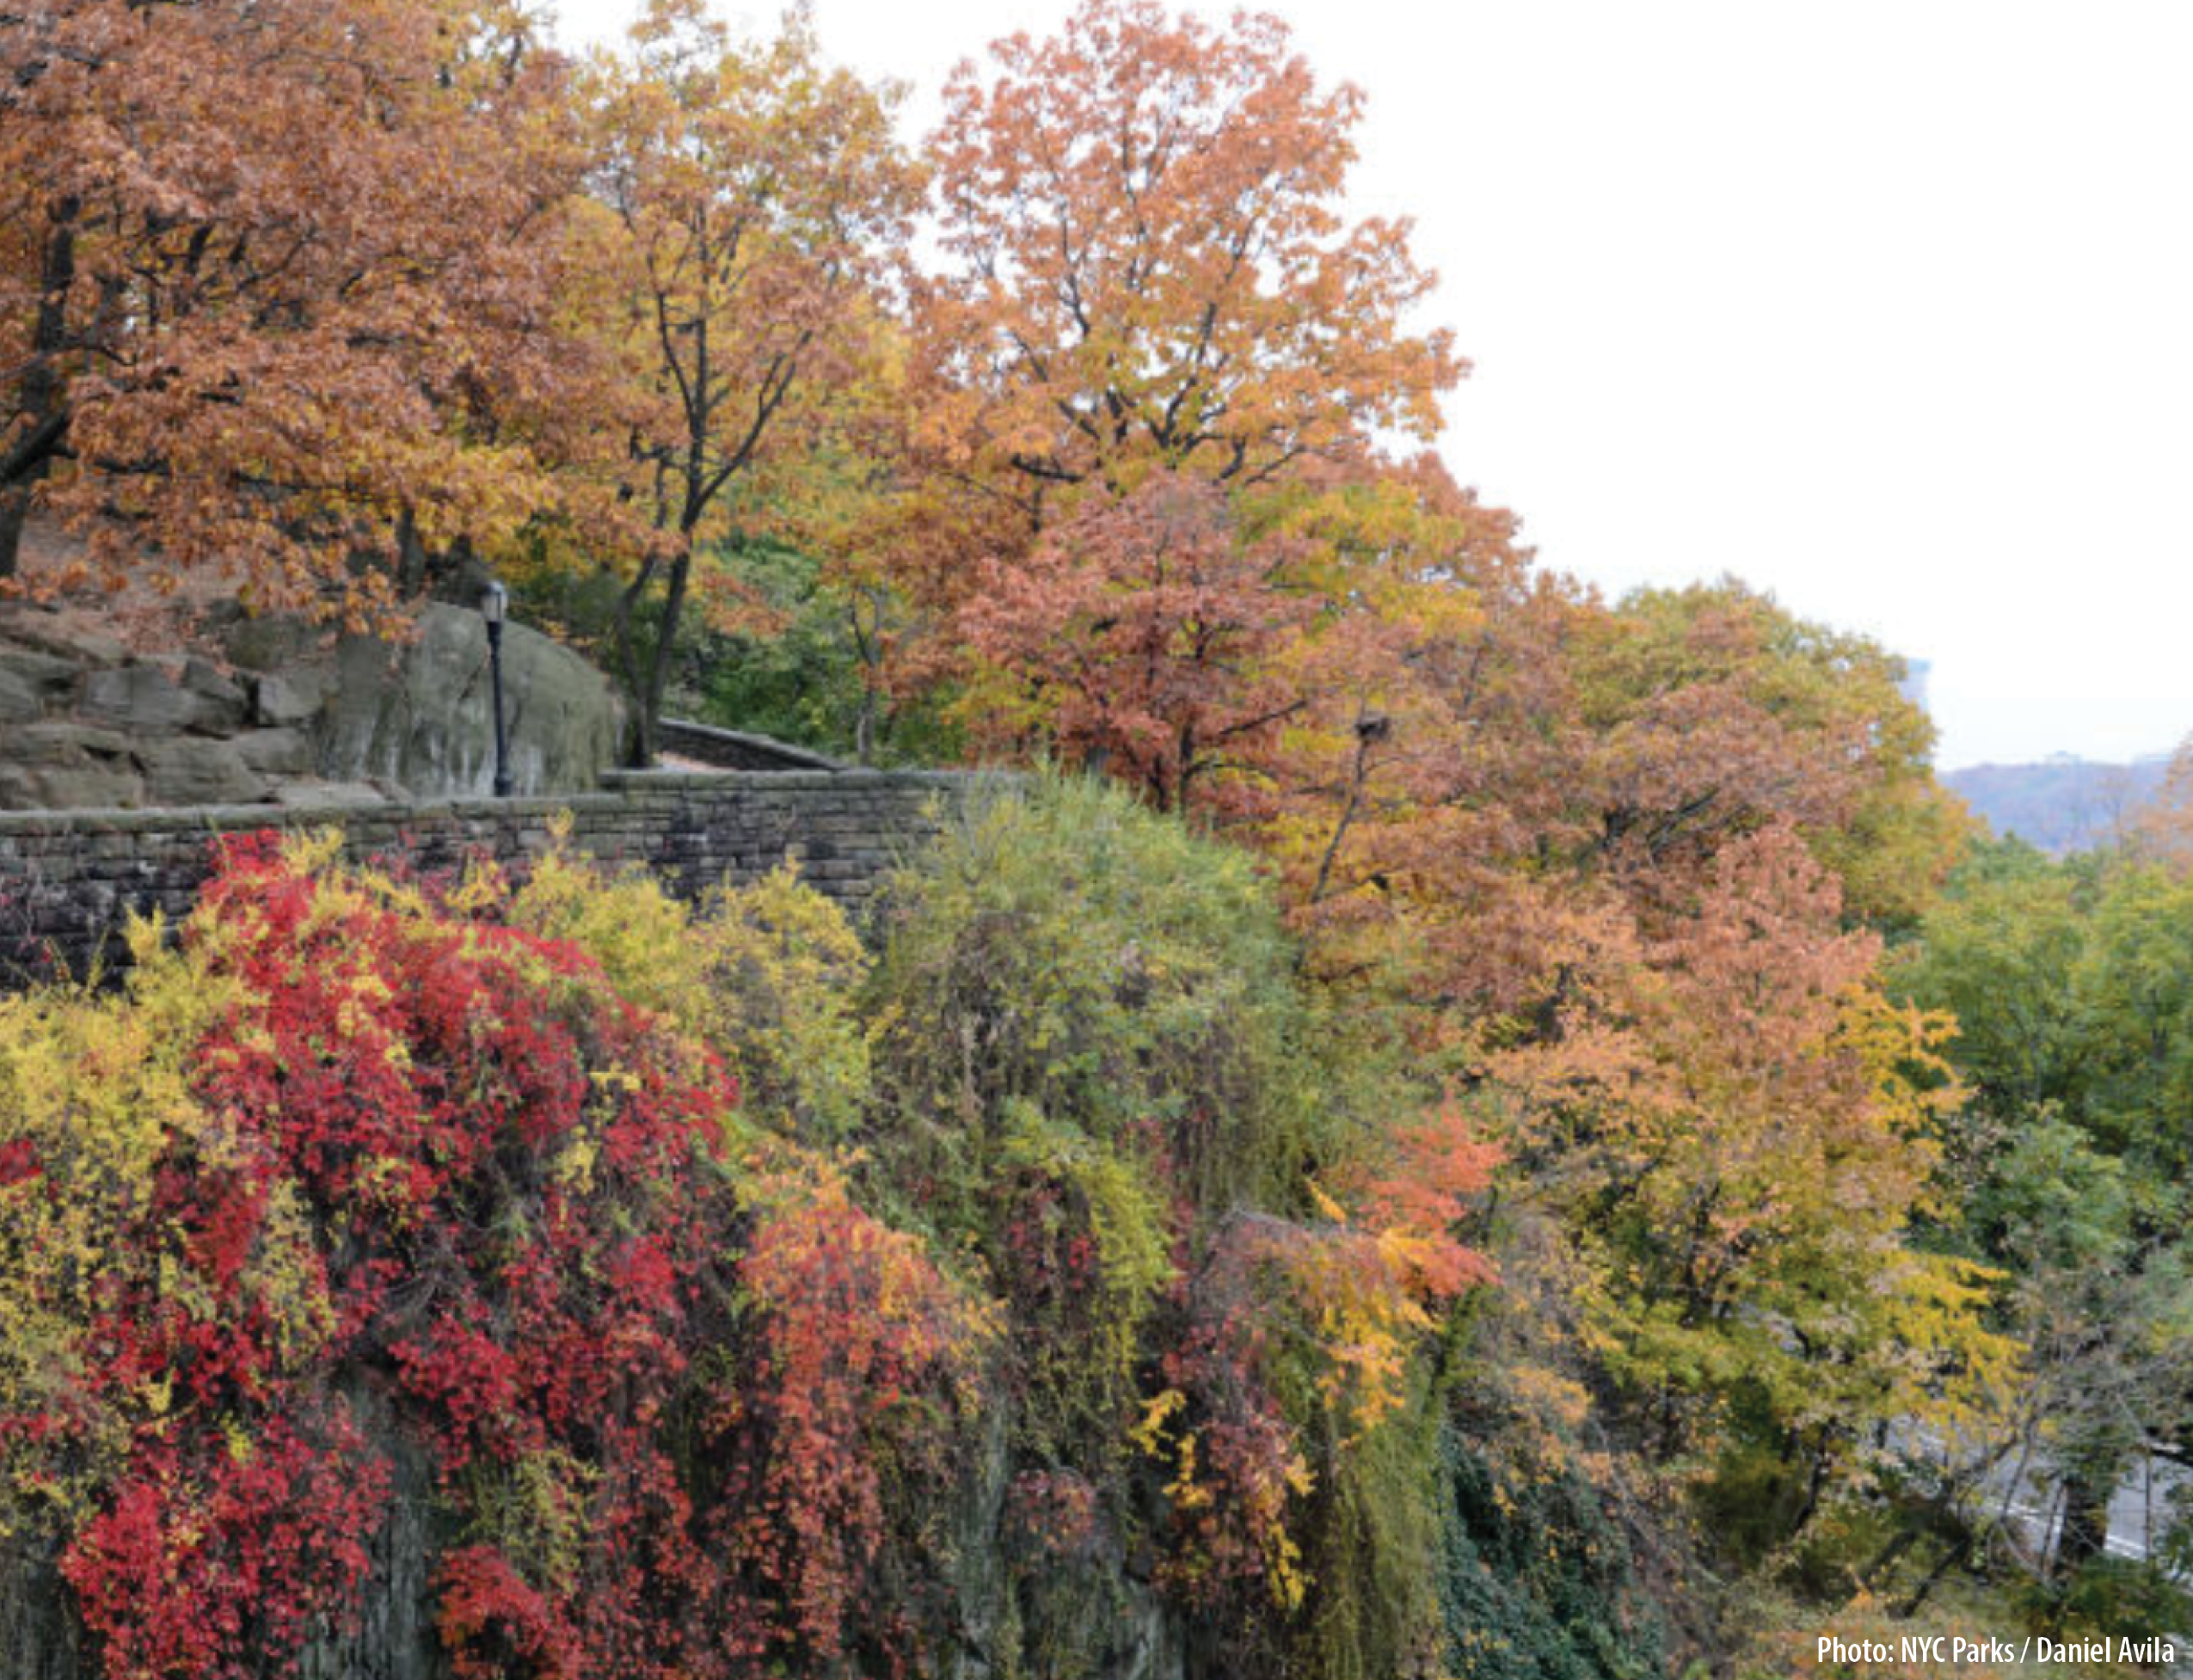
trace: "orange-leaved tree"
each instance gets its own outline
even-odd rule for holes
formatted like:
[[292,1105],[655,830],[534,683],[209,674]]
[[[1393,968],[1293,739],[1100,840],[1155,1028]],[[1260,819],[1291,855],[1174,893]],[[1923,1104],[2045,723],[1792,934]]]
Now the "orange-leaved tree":
[[1840,927],[1841,889],[1786,820],[1723,844],[1706,868],[1603,947],[1594,969],[1570,972],[1537,1031],[1486,1058],[1485,1069],[1514,1107],[1510,1145],[1570,1232],[1580,1260],[1578,1299],[1600,1354],[1670,1448],[1743,1434],[1774,1463],[1782,1521],[1804,1522],[1838,1460],[1858,1447],[1867,1423],[1914,1416],[1959,1424],[2000,1393],[2017,1350],[1982,1320],[1987,1272],[1910,1243],[1913,1222],[1937,1213],[1938,1119],[1957,1099],[1940,1058],[1949,1019],[1894,1007],[1880,990],[1878,937]]
[[1123,494],[1158,465],[1236,486],[1268,482],[1307,458],[1363,459],[1382,431],[1429,440],[1439,423],[1438,396],[1462,374],[1445,332],[1413,333],[1405,319],[1432,283],[1410,255],[1405,224],[1345,221],[1340,208],[1361,99],[1355,89],[1321,89],[1276,18],[1241,14],[1224,31],[1169,14],[1152,0],[1084,0],[1052,40],[1016,36],[993,45],[994,77],[963,64],[948,89],[945,120],[931,143],[949,267],[918,296],[916,370],[926,464],[968,495],[967,518],[997,535],[1037,529],[1088,484]]
[[394,568],[353,566],[357,554],[503,538],[555,498],[553,468],[588,450],[606,388],[582,346],[559,329],[554,304],[578,158],[556,106],[562,63],[534,44],[525,14],[500,0],[380,0],[331,7],[301,0],[206,0],[194,5],[128,6],[61,0],[0,17],[0,576],[11,573],[34,492],[91,530],[94,559],[148,561],[168,579],[211,563],[226,567],[254,604],[319,602],[332,585],[353,619],[387,604]]
[[964,696],[964,710],[979,739],[995,745],[1044,746],[1129,781],[1160,809],[1180,809],[1217,775],[1260,758],[1276,725],[1303,710],[1305,698],[1281,669],[1281,654],[1316,610],[1316,602],[1287,575],[1299,547],[1282,540],[1248,543],[1235,530],[1221,491],[1170,473],[1152,479],[1123,500],[1097,501],[1049,532],[1017,562],[992,558],[957,622],[983,666]]

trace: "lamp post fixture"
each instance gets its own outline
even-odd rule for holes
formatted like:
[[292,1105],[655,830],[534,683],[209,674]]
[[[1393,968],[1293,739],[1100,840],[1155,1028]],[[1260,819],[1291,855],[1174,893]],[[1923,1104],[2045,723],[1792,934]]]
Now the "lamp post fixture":
[[513,790],[507,750],[501,656],[501,641],[508,592],[498,580],[488,584],[481,604],[489,647],[494,730],[494,763],[493,793],[496,798],[507,798]]

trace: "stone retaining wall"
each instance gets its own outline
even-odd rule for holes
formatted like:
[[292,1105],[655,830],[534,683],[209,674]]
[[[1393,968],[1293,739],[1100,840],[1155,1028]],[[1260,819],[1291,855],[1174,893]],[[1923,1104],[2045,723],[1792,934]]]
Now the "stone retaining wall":
[[599,793],[557,797],[383,802],[301,810],[248,806],[136,810],[0,812],[0,988],[114,961],[123,955],[120,933],[131,912],[185,915],[208,871],[216,837],[267,829],[341,826],[353,855],[401,855],[427,870],[455,865],[476,850],[517,864],[547,847],[552,819],[569,812],[578,848],[606,861],[643,864],[680,896],[693,897],[722,878],[749,881],[792,855],[813,886],[859,913],[889,871],[934,831],[939,812],[989,780],[970,772],[686,772],[611,771]]

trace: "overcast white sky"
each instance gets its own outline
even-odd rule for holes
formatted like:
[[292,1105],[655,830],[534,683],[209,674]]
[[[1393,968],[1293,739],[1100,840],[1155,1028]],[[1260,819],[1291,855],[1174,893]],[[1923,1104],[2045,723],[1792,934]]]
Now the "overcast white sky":
[[[1417,254],[1443,277],[1432,318],[1453,326],[1476,372],[1451,401],[1443,451],[1457,475],[1518,514],[1542,561],[1610,591],[1736,573],[1797,609],[1929,660],[1943,766],[2072,751],[2102,758],[2165,751],[2193,727],[2193,7],[2172,0],[1271,0],[1323,80],[1354,80],[1369,95],[1354,199],[1361,212],[1414,215]],[[838,61],[914,84],[910,126],[925,131],[950,65],[1002,34],[1053,29],[1070,0],[814,0],[824,45]],[[636,0],[557,0],[570,40],[612,39],[636,10]],[[775,9],[726,0],[726,16],[765,28]]]

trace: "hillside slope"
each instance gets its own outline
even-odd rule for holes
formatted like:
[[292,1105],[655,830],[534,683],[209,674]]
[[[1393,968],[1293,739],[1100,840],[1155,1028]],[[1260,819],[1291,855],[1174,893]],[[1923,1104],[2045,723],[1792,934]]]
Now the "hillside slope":
[[2092,847],[2110,838],[2132,812],[2152,797],[2160,784],[2169,761],[2160,756],[2125,763],[2105,763],[2058,754],[2037,763],[1986,764],[1945,772],[1941,778],[2000,835],[2015,835],[2044,851],[2057,855]]

